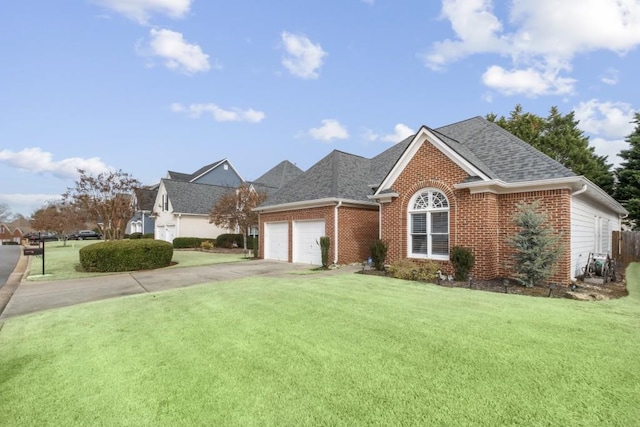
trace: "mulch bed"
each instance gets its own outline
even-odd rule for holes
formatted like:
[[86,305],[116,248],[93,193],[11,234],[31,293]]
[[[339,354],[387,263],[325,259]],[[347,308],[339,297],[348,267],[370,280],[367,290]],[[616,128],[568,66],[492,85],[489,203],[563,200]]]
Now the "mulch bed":
[[[576,282],[574,289],[567,285],[542,286],[528,288],[519,284],[512,280],[508,280],[508,285],[505,287],[504,279],[484,280],[474,280],[471,282],[462,282],[445,280],[435,284],[441,286],[453,288],[465,288],[475,290],[537,297],[566,298],[585,301],[608,300],[627,296],[626,282],[623,278],[620,281],[603,284],[601,278],[596,278],[590,279],[588,278],[583,281]],[[372,269],[365,269],[357,273],[361,274],[387,276],[386,272]]]

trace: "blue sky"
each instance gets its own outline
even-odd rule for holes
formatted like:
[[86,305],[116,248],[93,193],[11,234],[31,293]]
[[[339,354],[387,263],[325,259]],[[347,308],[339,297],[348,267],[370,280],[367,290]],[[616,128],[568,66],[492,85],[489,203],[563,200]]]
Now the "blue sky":
[[448,0],[438,1],[346,0],[216,1],[194,0],[80,0],[63,2],[23,0],[0,3],[0,58],[0,202],[26,216],[73,185],[78,167],[96,173],[109,169],[126,171],[145,184],[157,183],[169,170],[190,173],[207,164],[227,157],[246,180],[255,179],[285,158],[305,170],[335,148],[370,158],[424,125],[436,127],[492,112],[506,116],[518,102],[528,111],[544,116],[554,104],[564,113],[574,111],[596,151],[617,164],[616,153],[625,148],[624,137],[633,131],[632,114],[640,109],[640,0]]

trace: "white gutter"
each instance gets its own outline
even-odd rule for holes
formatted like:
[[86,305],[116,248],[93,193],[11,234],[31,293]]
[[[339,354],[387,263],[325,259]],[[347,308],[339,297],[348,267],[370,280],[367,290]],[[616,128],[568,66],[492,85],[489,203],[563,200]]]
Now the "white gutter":
[[311,200],[294,202],[254,208],[251,210],[262,213],[285,211],[290,210],[295,210],[305,208],[317,207],[332,206],[339,202],[343,202],[344,204],[374,207],[377,203],[358,200],[352,200],[332,197],[332,198],[317,199]]
[[339,200],[334,209],[334,260],[333,264],[337,264],[338,260],[338,222],[338,209],[342,206],[343,202],[342,200]]
[[176,233],[178,235],[173,237],[179,237],[180,235],[180,225],[181,213],[178,213],[177,216]]

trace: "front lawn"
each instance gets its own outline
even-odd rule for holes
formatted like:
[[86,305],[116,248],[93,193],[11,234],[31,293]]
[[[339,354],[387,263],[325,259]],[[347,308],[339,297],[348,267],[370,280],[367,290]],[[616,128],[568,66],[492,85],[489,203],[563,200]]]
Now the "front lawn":
[[[45,274],[42,276],[42,256],[32,256],[29,274],[27,280],[32,281],[61,280],[100,276],[113,273],[92,273],[75,270],[79,265],[79,249],[85,246],[96,243],[96,241],[87,240],[85,241],[68,241],[65,246],[62,242],[46,242],[45,253]],[[167,268],[189,267],[221,263],[238,262],[247,260],[243,254],[214,253],[195,251],[175,250],[171,262],[176,264]]]
[[560,299],[535,298],[442,287],[357,274],[315,275],[286,278],[252,278],[108,300],[9,319],[0,331],[0,425],[137,425],[159,426],[192,425],[421,425],[626,426],[639,425],[640,403],[640,264],[633,264],[628,271],[630,297],[603,302],[582,302]]

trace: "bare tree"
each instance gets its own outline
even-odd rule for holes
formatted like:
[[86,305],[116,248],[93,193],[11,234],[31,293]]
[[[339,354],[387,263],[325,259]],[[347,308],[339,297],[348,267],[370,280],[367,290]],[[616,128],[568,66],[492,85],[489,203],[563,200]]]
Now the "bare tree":
[[99,225],[106,240],[118,240],[123,238],[127,222],[131,219],[135,211],[133,192],[141,183],[130,175],[119,170],[101,173],[96,176],[88,174],[85,170],[79,169],[80,177],[75,183],[75,188],[70,188],[63,196],[65,201],[82,209],[90,220]]
[[0,203],[0,222],[8,222],[12,219],[13,215],[8,205],[4,203]]
[[62,238],[66,246],[67,235],[74,231],[85,227],[86,221],[86,216],[82,210],[76,206],[60,201],[50,203],[46,206],[35,211],[32,216],[31,225],[34,229],[42,231],[50,231],[55,233]]
[[209,222],[214,224],[219,227],[242,230],[243,238],[244,250],[247,251],[247,239],[250,228],[258,223],[258,213],[252,210],[266,200],[266,193],[262,192],[258,192],[252,187],[246,184],[242,184],[241,186],[228,192],[221,196],[211,209]]

